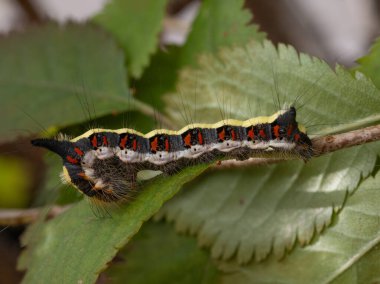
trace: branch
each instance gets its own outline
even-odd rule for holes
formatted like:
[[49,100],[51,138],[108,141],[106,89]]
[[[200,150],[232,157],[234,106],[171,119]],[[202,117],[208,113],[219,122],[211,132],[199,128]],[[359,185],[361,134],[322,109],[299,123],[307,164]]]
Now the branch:
[[[33,208],[31,209],[6,209],[0,210],[0,226],[20,226],[29,224],[35,222],[42,213],[47,208]],[[50,208],[46,218],[53,218],[67,210],[71,206],[69,205],[65,206],[54,206]]]
[[316,154],[315,157],[342,149],[364,144],[380,140],[380,125],[375,125],[377,126],[373,126],[336,135],[328,135],[323,137],[317,138],[312,140],[313,147]]

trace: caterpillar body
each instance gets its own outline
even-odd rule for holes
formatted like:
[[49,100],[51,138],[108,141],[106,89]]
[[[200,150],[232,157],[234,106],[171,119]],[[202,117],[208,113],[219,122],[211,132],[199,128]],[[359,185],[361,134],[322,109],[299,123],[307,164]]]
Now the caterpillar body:
[[293,106],[285,110],[281,110],[271,116],[253,118],[243,121],[229,119],[220,121],[214,124],[191,124],[178,131],[162,129],[143,134],[132,129],[125,128],[116,130],[102,129],[92,129],[81,135],[70,140],[64,137],[52,139],[40,138],[31,141],[34,146],[44,147],[57,154],[63,159],[63,171],[62,176],[64,181],[71,184],[88,197],[104,202],[117,202],[126,200],[137,186],[137,172],[144,170],[156,170],[171,175],[190,165],[209,162],[219,159],[231,159],[244,160],[251,157],[274,156],[291,156],[308,161],[313,155],[312,144],[303,126],[299,125],[296,120],[296,110]]

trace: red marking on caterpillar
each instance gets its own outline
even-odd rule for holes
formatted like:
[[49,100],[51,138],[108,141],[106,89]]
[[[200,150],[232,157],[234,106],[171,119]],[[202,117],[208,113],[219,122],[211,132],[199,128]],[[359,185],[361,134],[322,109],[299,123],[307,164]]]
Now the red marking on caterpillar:
[[183,139],[185,146],[189,148],[191,147],[191,135],[192,134],[188,133],[187,134]]
[[234,130],[232,128],[231,133],[231,137],[234,142],[236,139],[236,134]]
[[126,146],[127,141],[128,137],[126,134],[124,137],[121,137],[119,145],[120,149],[124,149]]
[[259,132],[260,137],[264,139],[267,137],[267,136],[264,129],[260,129]]
[[92,139],[91,140],[91,141],[93,148],[97,148],[97,146],[98,144],[96,135],[94,135]]
[[137,149],[137,142],[135,138],[134,139],[132,144],[132,148],[135,152]]
[[84,154],[84,153],[80,148],[76,147],[75,146],[74,150],[79,156],[83,156]]
[[167,137],[165,140],[165,151],[167,151],[168,153],[170,146],[169,141]]
[[198,132],[198,141],[199,145],[203,145],[204,144],[203,139],[203,137],[199,129]]
[[107,146],[108,144],[107,137],[105,136],[103,136],[103,146]]
[[66,159],[67,161],[72,164],[78,164],[78,160],[68,155],[67,154]]
[[253,141],[255,136],[254,133],[253,127],[251,127],[248,131],[248,138],[251,140],[249,141]]
[[279,125],[275,125],[273,128],[273,131],[276,138],[280,138],[280,133],[279,132],[280,126]]
[[222,130],[218,133],[219,142],[223,142],[225,139],[225,130],[223,126]]
[[154,138],[150,143],[150,150],[152,153],[156,153],[157,152],[158,144],[158,137],[154,137]]
[[297,143],[300,139],[300,136],[297,132],[294,136],[294,139]]

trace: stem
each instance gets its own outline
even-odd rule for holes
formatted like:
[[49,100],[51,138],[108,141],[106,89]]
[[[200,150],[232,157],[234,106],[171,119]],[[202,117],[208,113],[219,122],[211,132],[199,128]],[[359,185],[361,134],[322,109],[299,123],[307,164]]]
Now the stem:
[[[20,209],[6,209],[0,210],[0,226],[20,226],[35,222],[43,211],[47,208],[42,208]],[[53,206],[49,210],[48,215],[47,213],[47,218],[53,218],[67,210],[71,206]]]
[[332,152],[342,149],[364,144],[380,140],[380,125],[377,125],[352,131],[345,133],[334,135],[329,135],[322,137],[313,139],[312,142],[316,155],[314,156],[318,156]]

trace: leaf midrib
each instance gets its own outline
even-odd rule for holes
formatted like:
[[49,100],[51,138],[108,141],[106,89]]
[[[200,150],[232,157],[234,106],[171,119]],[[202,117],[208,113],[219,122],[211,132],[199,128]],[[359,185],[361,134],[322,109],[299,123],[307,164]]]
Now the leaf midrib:
[[352,254],[352,256],[347,262],[342,265],[341,265],[339,269],[335,270],[331,276],[322,283],[330,283],[335,280],[347,270],[354,264],[359,261],[359,259],[363,257],[374,247],[379,244],[380,244],[380,232],[377,237],[362,247],[356,254]]

